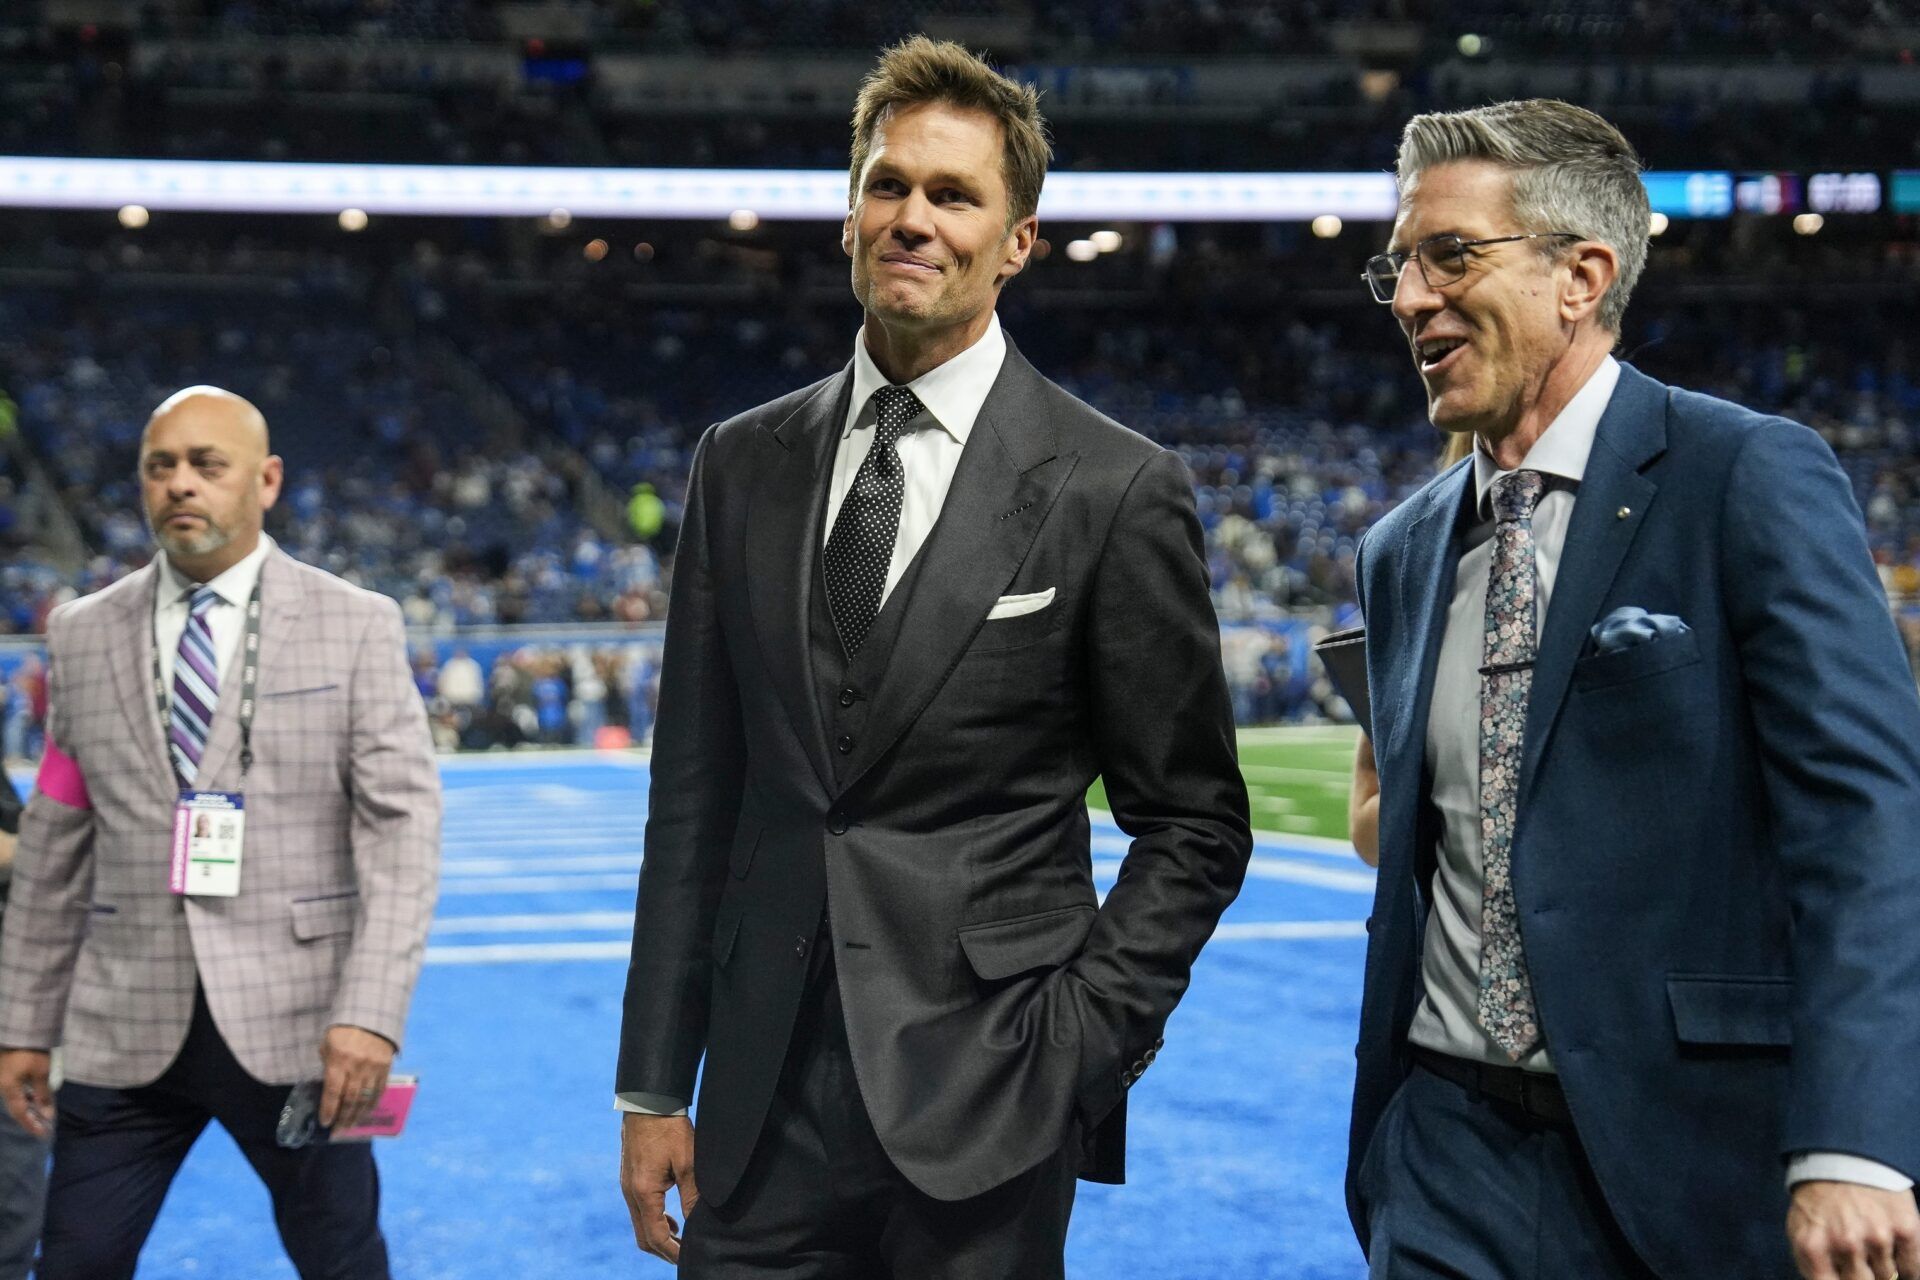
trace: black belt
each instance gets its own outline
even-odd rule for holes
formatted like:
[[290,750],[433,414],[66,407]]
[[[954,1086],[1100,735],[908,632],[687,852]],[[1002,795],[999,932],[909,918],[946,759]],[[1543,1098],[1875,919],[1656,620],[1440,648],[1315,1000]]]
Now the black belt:
[[1550,1125],[1572,1127],[1573,1119],[1558,1077],[1549,1073],[1528,1071],[1515,1067],[1478,1063],[1415,1045],[1410,1047],[1414,1061],[1434,1074],[1478,1095],[1492,1098],[1517,1108],[1533,1119]]

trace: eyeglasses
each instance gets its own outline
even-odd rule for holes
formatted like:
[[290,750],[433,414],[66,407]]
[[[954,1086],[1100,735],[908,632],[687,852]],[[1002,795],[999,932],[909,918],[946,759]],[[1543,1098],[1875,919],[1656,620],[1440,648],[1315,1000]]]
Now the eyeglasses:
[[1395,251],[1374,256],[1367,261],[1363,275],[1375,300],[1383,304],[1392,302],[1401,273],[1409,259],[1416,261],[1424,281],[1431,290],[1456,283],[1465,276],[1471,250],[1478,247],[1542,238],[1583,239],[1578,233],[1564,232],[1522,234],[1469,240],[1452,233],[1440,234],[1419,242],[1412,251]]

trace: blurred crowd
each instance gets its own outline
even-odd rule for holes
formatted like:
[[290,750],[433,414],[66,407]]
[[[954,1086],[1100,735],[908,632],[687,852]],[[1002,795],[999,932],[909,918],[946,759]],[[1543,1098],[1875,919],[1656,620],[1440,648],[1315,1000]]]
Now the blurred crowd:
[[[1608,0],[1541,6],[1510,0],[1364,0],[1336,5],[1323,0],[943,0],[928,4],[847,4],[839,0],[551,1],[530,21],[523,10],[477,0],[210,0],[146,7],[142,23],[89,41],[27,25],[0,49],[11,110],[0,116],[0,150],[10,154],[495,164],[835,167],[846,159],[844,102],[803,74],[718,110],[697,91],[596,74],[595,57],[614,54],[815,56],[844,73],[886,41],[949,22],[1042,88],[1057,128],[1055,169],[1376,170],[1389,167],[1400,128],[1411,114],[1545,93],[1586,102],[1618,122],[1657,169],[1882,169],[1920,164],[1920,103],[1870,88],[1877,66],[1912,66],[1919,19],[1910,0],[1804,0],[1691,7]],[[1319,71],[1273,78],[1255,94],[1211,85],[1204,69],[1263,55]],[[1745,69],[1808,69],[1789,92],[1751,93]],[[1697,65],[1727,59],[1729,74],[1667,76],[1659,54]],[[463,48],[504,56],[462,58]]]
[[[1914,25],[1910,7],[1887,0],[1776,0],[1695,7],[1654,5],[1642,0],[1584,0],[1545,7],[1516,0],[1462,0],[1443,6],[1427,0],[1063,0],[897,0],[857,5],[825,0],[547,0],[547,8],[565,14],[567,29],[596,39],[644,42],[648,47],[715,52],[755,49],[870,48],[899,34],[961,20],[995,24],[1047,49],[1064,52],[1084,47],[1129,54],[1323,52],[1338,48],[1337,23],[1411,26],[1448,39],[1462,32],[1482,32],[1533,50],[1573,36],[1599,50],[1697,53],[1808,53],[1849,49],[1859,33]],[[146,21],[154,29],[275,36],[300,35],[416,40],[493,40],[518,29],[502,0],[201,0],[169,7],[148,6]]]
[[469,645],[459,642],[420,645],[412,658],[416,685],[426,702],[436,746],[442,751],[510,749],[528,745],[618,747],[648,741],[658,693],[659,645],[655,638],[520,644]]

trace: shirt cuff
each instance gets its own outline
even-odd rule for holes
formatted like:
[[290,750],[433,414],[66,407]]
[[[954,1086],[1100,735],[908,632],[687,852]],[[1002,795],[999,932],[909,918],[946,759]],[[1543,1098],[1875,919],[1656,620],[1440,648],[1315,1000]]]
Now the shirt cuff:
[[689,1110],[686,1102],[668,1095],[643,1092],[624,1092],[615,1094],[614,1106],[617,1111],[658,1116],[685,1116]]
[[1868,1158],[1840,1153],[1813,1151],[1796,1153],[1789,1158],[1785,1181],[1790,1192],[1798,1183],[1815,1180],[1851,1183],[1894,1192],[1909,1190],[1914,1186],[1913,1180],[1895,1169]]

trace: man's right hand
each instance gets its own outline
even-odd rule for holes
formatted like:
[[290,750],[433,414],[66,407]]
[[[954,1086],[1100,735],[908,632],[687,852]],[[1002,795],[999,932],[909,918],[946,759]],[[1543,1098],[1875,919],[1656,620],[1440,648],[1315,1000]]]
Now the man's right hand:
[[665,1196],[669,1187],[679,1186],[682,1215],[690,1215],[699,1198],[694,1178],[694,1129],[688,1117],[623,1113],[620,1180],[640,1249],[675,1265],[680,1256],[680,1225],[666,1214]]
[[0,1052],[0,1099],[15,1122],[28,1133],[40,1139],[47,1139],[52,1133],[54,1103],[50,1080],[51,1058],[47,1051],[28,1049],[9,1049]]

